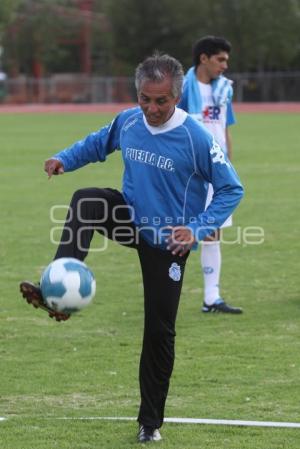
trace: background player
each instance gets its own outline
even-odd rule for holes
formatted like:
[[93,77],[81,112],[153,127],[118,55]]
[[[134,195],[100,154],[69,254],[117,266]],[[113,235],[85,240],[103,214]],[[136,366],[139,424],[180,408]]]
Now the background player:
[[[231,49],[231,44],[222,37],[206,36],[197,41],[193,49],[193,65],[186,74],[182,98],[178,106],[189,112],[196,120],[203,124],[214,136],[224,152],[232,159],[232,147],[228,127],[236,122],[231,103],[233,91],[231,81],[222,75],[228,67],[229,56]],[[242,313],[242,309],[227,304],[222,298],[220,294],[221,255],[220,230],[217,230],[213,235],[208,237],[202,242],[202,246],[200,262],[204,279],[204,299],[202,312]],[[206,208],[212,200],[213,192],[213,185],[209,184]],[[232,225],[232,217],[230,217],[220,226],[223,228]]]

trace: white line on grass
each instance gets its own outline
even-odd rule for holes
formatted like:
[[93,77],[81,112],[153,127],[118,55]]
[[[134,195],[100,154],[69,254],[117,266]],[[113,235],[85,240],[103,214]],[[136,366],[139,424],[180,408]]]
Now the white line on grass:
[[[163,422],[169,423],[192,424],[224,425],[231,426],[238,426],[261,427],[266,427],[289,428],[300,428],[300,423],[286,422],[259,421],[232,420],[216,419],[185,418],[175,418],[165,418]],[[122,421],[136,421],[135,417],[95,417],[59,417],[53,418],[59,420],[108,420],[115,421],[113,420]],[[0,417],[0,421],[4,421],[8,418]],[[48,419],[54,419],[49,417]]]
[[[286,422],[257,421],[232,420],[216,419],[208,419],[186,418],[165,418],[163,422],[169,423],[192,424],[199,424],[220,425],[239,426],[262,427],[269,427],[292,428],[300,428],[300,423]],[[76,420],[108,420],[131,421],[136,421],[136,418],[132,417],[69,417],[55,418],[57,419]]]

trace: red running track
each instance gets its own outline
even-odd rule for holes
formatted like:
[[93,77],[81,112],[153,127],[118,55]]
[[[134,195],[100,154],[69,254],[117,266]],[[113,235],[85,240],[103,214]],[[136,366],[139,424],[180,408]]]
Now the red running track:
[[[64,113],[102,113],[115,114],[122,110],[135,106],[133,103],[101,103],[97,104],[33,104],[11,105],[0,105],[0,114],[38,113],[51,113],[55,114]],[[300,102],[281,102],[279,103],[235,103],[234,108],[235,112],[240,113],[300,113]]]

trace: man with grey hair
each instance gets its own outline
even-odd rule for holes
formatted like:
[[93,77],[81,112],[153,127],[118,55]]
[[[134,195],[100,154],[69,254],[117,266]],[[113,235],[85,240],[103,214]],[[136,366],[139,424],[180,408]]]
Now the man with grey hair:
[[154,81],[159,82],[164,80],[167,74],[171,77],[172,81],[171,91],[174,98],[179,98],[181,95],[184,77],[184,73],[181,64],[175,59],[166,54],[160,55],[159,52],[155,52],[151,58],[148,58],[137,66],[135,74],[135,85],[137,92],[141,92],[142,84],[146,81]]
[[[136,84],[139,107],[121,112],[112,123],[89,135],[84,139],[61,151],[45,162],[45,170],[49,177],[75,170],[91,162],[104,162],[107,156],[115,150],[121,150],[124,163],[124,171],[122,192],[108,188],[90,188],[78,190],[73,196],[60,243],[54,258],[73,257],[83,261],[87,255],[94,231],[137,251],[141,265],[144,289],[144,332],[139,373],[141,401],[138,417],[139,426],[138,441],[142,443],[161,440],[159,429],[163,425],[165,405],[174,362],[175,324],[185,265],[190,249],[220,226],[238,204],[242,196],[243,189],[234,169],[210,134],[183,111],[176,107],[180,97],[183,78],[183,70],[181,64],[171,56],[155,53],[136,68]],[[49,315],[60,321],[70,317],[47,308],[43,300],[39,286],[25,281],[20,286],[23,295],[29,303],[48,311]],[[215,195],[208,209],[204,213],[207,185],[208,181],[213,184]]]

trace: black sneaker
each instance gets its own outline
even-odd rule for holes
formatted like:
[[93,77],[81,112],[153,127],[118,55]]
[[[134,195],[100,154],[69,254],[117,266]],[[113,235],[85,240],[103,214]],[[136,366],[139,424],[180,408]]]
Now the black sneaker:
[[216,302],[211,305],[207,305],[205,302],[203,303],[202,312],[207,313],[212,312],[223,313],[240,314],[244,311],[240,308],[236,307],[234,307],[228,304],[222,299],[218,299]]
[[153,441],[160,441],[162,438],[160,434],[159,430],[154,428],[142,425],[140,425],[138,434],[137,438],[139,443],[145,443]]

